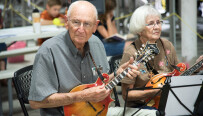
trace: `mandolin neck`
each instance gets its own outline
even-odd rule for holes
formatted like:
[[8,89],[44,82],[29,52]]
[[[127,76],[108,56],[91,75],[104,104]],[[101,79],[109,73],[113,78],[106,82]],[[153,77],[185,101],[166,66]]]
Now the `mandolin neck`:
[[200,68],[202,66],[203,60],[199,61],[199,62],[195,64],[187,70],[181,74],[181,76],[185,76],[190,75]]
[[[151,59],[150,56],[153,56],[158,54],[159,53],[159,49],[157,48],[157,44],[148,44],[148,43],[147,41],[145,48],[141,49],[141,51],[138,50],[138,55],[136,52],[136,61],[134,61],[132,65],[137,66],[139,63],[146,62]],[[110,90],[112,89],[125,77],[129,70],[131,70],[131,68],[129,67],[127,68],[126,68],[123,72],[118,75],[108,83],[105,87],[106,89],[110,89]]]
[[[127,68],[126,68],[123,72],[118,75],[108,83],[105,87],[107,89],[111,90],[112,89],[125,77],[129,70],[131,70],[131,68],[129,67]],[[139,61],[133,63],[132,65],[136,66],[143,60],[139,60]]]

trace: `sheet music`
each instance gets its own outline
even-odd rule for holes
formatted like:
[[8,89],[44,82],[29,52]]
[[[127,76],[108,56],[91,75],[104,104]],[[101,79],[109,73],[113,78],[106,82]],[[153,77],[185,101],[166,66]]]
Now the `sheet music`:
[[[190,86],[190,87],[172,88],[172,89],[180,100],[181,100],[181,102],[193,112],[194,108],[194,105],[199,93],[201,86]],[[188,115],[192,115],[181,105],[180,104],[171,92],[172,91],[169,91],[168,100],[167,100],[165,112],[167,116]],[[176,86],[186,85],[201,84],[203,80],[203,75],[194,75],[192,76],[179,76],[171,77],[171,84],[170,82],[171,87]]]

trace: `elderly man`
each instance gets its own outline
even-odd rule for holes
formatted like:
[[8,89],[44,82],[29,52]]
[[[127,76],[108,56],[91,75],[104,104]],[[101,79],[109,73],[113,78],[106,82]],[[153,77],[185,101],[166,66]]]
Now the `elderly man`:
[[[103,45],[97,37],[92,35],[96,30],[98,22],[97,17],[97,11],[94,5],[86,1],[78,1],[71,4],[68,11],[67,18],[67,23],[66,25],[67,31],[57,36],[50,39],[43,44],[38,51],[35,58],[33,73],[33,77],[31,81],[31,84],[29,96],[29,101],[32,108],[36,109],[40,108],[40,112],[42,116],[60,116],[64,115],[63,106],[65,106],[80,102],[86,102],[90,104],[99,102],[105,99],[111,92],[105,88],[104,84],[99,86],[89,88],[79,91],[74,92],[70,92],[73,88],[79,85],[84,84],[94,83],[98,78],[97,71],[95,71],[96,67],[102,66],[103,72],[108,72],[109,68]],[[117,74],[121,73],[126,67],[130,67],[132,69],[127,72],[127,77],[132,79],[138,75],[137,67],[132,65],[133,60],[132,58],[127,62],[118,68]],[[111,81],[114,76],[114,74],[109,75]]]

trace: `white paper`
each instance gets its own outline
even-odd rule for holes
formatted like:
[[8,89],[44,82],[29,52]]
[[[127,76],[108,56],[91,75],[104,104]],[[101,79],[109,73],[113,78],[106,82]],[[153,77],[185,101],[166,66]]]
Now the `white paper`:
[[[198,96],[201,86],[189,86],[191,87],[187,87],[173,88],[172,89],[178,97],[183,104],[193,112],[194,108],[194,105]],[[167,100],[165,112],[167,116],[187,115],[191,115],[177,100],[171,92],[172,91],[169,91],[168,100]],[[192,76],[179,76],[171,77],[171,84],[170,82],[171,87],[175,86],[190,85],[197,84],[201,84],[203,80],[203,75],[196,75]]]

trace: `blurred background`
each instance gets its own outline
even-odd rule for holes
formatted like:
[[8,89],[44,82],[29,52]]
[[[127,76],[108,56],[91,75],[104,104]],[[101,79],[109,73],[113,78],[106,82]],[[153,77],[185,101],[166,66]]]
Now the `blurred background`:
[[[138,7],[147,3],[154,5],[156,9],[158,9],[162,15],[164,22],[163,26],[162,37],[169,39],[173,43],[176,48],[179,60],[184,61],[190,62],[193,64],[191,60],[196,58],[201,54],[203,54],[201,44],[203,32],[203,0],[117,0],[117,6],[114,12],[116,23],[117,29],[120,34],[124,35],[129,33],[129,21],[131,17],[133,11]],[[1,23],[3,24],[3,28],[19,27],[32,25],[32,12],[35,7],[41,12],[46,9],[46,0],[1,0],[0,3]],[[60,12],[64,14],[67,10],[67,9],[71,2],[71,0],[63,0],[63,6]],[[188,53],[184,53],[184,46],[180,46],[186,44],[189,43],[191,48],[192,52]],[[96,2],[99,1],[101,2],[103,0],[92,0]],[[96,4],[99,8],[101,4],[100,4]],[[181,40],[185,42],[181,43]],[[193,45],[190,41],[192,41]],[[189,34],[189,36],[186,35]]]
[[[135,9],[145,4],[150,3],[162,14],[162,18],[164,22],[162,26],[162,33],[161,37],[168,39],[172,42],[176,49],[177,55],[180,61],[185,63],[189,66],[193,65],[198,57],[203,54],[203,0],[117,0],[117,6],[114,12],[116,24],[117,29],[119,34],[124,35],[129,34],[129,22],[132,14]],[[47,0],[0,0],[0,19],[1,29],[7,29],[17,27],[32,26],[32,15],[33,9],[37,8],[41,12],[46,9],[46,4]],[[9,113],[10,107],[8,104],[8,91],[7,87],[0,87],[4,89],[1,89],[2,105],[0,104],[3,110],[3,114],[2,114],[0,110],[0,115],[12,115],[18,116],[23,115],[18,101],[15,94],[15,90],[13,90],[13,106],[12,113],[13,114]],[[7,64],[7,69],[16,69],[26,66],[24,65],[32,64],[34,59],[35,53],[29,55],[25,55],[25,62],[17,63],[14,64],[10,63]],[[66,14],[68,8],[72,0],[63,0],[63,6],[60,11],[62,14]],[[100,8],[104,6],[98,6],[102,4],[96,4],[96,8]],[[33,115],[38,115],[38,110],[34,111]],[[100,2],[105,0],[89,0],[91,1]],[[11,42],[6,42],[7,45],[11,44]],[[32,40],[31,43],[34,42],[34,44],[36,40]],[[26,41],[28,44],[31,41]],[[0,38],[2,35],[0,32]],[[136,39],[136,36],[133,38]]]

